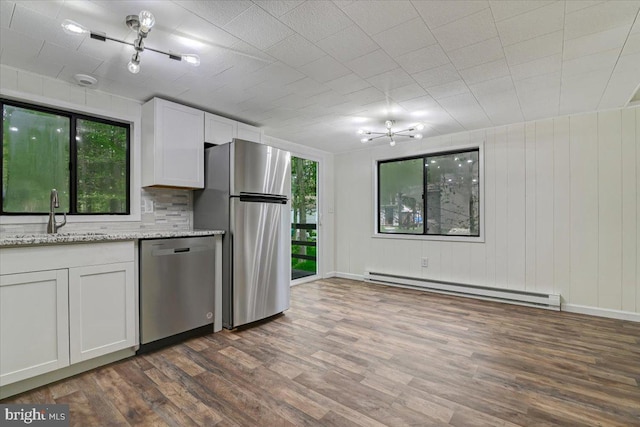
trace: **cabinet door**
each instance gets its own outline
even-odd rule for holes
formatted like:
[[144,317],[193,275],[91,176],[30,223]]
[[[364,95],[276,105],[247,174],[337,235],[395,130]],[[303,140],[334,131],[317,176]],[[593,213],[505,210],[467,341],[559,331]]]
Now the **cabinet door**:
[[68,273],[66,269],[54,270],[0,276],[0,387],[5,385],[68,366],[69,362],[68,299]]
[[233,138],[237,137],[237,122],[233,120],[208,113],[205,113],[205,142],[219,145],[231,142]]
[[70,359],[72,364],[110,353],[136,345],[134,262],[121,263],[73,268],[69,269],[69,320],[70,342]]
[[205,112],[166,101],[159,104],[159,121],[156,125],[161,133],[162,148],[161,152],[162,158],[160,165],[161,174],[160,181],[168,185],[178,185],[197,188],[204,188],[204,132],[203,125]]
[[148,122],[143,125],[143,167],[148,169],[144,176],[144,185],[151,185],[193,188],[204,188],[204,112],[193,108],[156,98],[143,106],[143,121]]
[[262,135],[260,129],[256,127],[246,124],[238,122],[238,128],[237,137],[244,140],[261,143],[262,141]]

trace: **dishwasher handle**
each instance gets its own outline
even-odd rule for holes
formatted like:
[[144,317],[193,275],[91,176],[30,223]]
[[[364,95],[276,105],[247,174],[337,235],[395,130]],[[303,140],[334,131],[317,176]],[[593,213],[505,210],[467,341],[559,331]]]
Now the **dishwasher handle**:
[[210,250],[212,249],[208,247],[203,245],[196,245],[191,247],[169,248],[164,248],[156,247],[151,250],[151,256],[162,256],[178,254],[200,252]]

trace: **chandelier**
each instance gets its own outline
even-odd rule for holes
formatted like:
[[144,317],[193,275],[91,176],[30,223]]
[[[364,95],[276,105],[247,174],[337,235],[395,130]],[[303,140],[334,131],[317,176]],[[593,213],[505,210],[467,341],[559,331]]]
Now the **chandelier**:
[[392,131],[392,127],[395,123],[394,119],[385,121],[386,132],[374,132],[362,129],[360,129],[356,132],[360,135],[378,135],[371,137],[365,137],[360,140],[363,143],[369,142],[379,138],[388,137],[390,140],[390,145],[395,147],[396,143],[395,137],[406,137],[416,139],[422,139],[422,134],[420,133],[410,134],[406,132],[410,132],[419,131],[425,128],[423,124],[418,124],[412,127],[402,130],[396,131]]
[[140,70],[140,60],[142,52],[146,49],[151,51],[169,56],[170,59],[187,62],[191,65],[196,66],[200,66],[200,58],[194,54],[176,54],[144,46],[144,40],[148,35],[155,23],[155,18],[151,12],[144,10],[137,15],[128,15],[125,20],[127,26],[136,32],[137,36],[135,42],[130,42],[110,37],[104,33],[90,30],[78,23],[69,19],[65,19],[61,24],[64,31],[69,34],[74,35],[90,34],[90,38],[102,41],[108,40],[128,45],[133,46],[135,51],[132,56],[127,66],[128,70],[132,73],[137,74]]

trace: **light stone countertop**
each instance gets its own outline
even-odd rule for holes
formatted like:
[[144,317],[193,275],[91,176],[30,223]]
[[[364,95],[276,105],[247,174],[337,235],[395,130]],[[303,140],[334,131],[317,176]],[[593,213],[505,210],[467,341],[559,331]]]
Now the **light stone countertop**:
[[79,243],[88,243],[127,240],[184,237],[189,237],[208,236],[224,234],[223,230],[184,230],[180,231],[164,230],[147,231],[135,230],[136,231],[92,232],[76,232],[52,234],[0,234],[0,247],[48,244]]

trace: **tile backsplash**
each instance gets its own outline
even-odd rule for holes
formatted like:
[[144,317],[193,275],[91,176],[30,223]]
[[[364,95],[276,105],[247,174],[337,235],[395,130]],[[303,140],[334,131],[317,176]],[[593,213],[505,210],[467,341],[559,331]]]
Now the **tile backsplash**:
[[141,228],[169,228],[175,230],[187,230],[192,228],[192,216],[193,212],[192,195],[192,190],[144,188],[141,192]]
[[[142,188],[141,193],[141,221],[86,222],[80,223],[74,223],[73,218],[69,217],[69,223],[59,232],[108,231],[120,231],[141,229],[146,230],[168,230],[179,231],[192,229],[193,219],[193,192],[189,190],[156,188]],[[42,233],[46,232],[46,218],[43,218],[43,223],[5,224],[0,224],[0,233],[13,234],[21,234]],[[57,222],[62,221],[62,214],[57,214]]]

